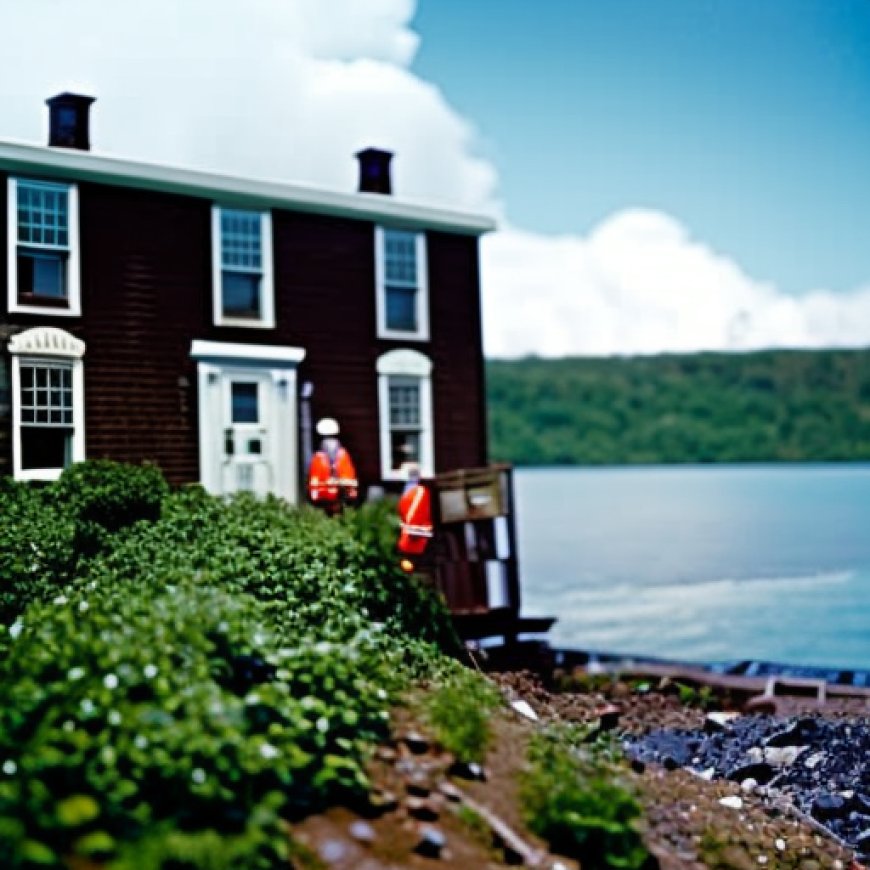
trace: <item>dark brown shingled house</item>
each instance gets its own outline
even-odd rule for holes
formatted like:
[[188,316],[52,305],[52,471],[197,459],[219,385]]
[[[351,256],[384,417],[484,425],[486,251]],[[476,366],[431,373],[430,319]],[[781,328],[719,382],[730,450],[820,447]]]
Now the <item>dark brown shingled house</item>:
[[215,494],[248,489],[298,502],[314,419],[328,415],[341,421],[343,439],[355,457],[363,488],[398,486],[408,460],[419,462],[426,476],[448,469],[486,464],[487,454],[481,337],[478,238],[493,227],[490,219],[402,201],[391,194],[390,153],[373,149],[360,152],[360,191],[346,193],[134,162],[89,151],[89,97],[65,93],[49,99],[50,134],[48,147],[0,141],[0,236],[5,246],[0,272],[0,472],[21,479],[54,479],[70,462],[97,457],[157,463],[172,483],[200,481]]

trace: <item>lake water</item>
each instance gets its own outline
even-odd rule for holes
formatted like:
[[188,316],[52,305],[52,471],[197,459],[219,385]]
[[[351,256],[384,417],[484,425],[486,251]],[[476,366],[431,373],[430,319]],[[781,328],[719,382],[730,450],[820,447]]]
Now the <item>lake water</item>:
[[694,466],[545,469],[522,469],[515,472],[524,614],[558,616],[549,638],[555,646],[698,661],[757,659],[800,665],[870,668],[870,464],[824,465]]

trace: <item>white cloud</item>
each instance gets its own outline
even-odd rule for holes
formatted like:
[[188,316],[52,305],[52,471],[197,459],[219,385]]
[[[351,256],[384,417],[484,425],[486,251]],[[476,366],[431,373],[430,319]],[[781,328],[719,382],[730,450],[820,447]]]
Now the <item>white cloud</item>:
[[92,124],[93,150],[133,158],[219,170],[234,174],[299,181],[346,190],[355,189],[357,168],[352,154],[368,144],[395,150],[394,176],[396,192],[406,197],[467,208],[495,210],[496,175],[492,167],[474,154],[475,128],[450,106],[438,89],[408,71],[419,41],[409,25],[416,5],[412,0],[248,0],[154,0],[138,4],[106,0],[0,0],[0,29],[5,42],[0,58],[0,137],[45,142],[44,98],[65,89],[97,95]]
[[[477,155],[475,127],[455,110],[436,86],[419,78],[410,68],[420,38],[411,29],[415,0],[156,0],[135,4],[110,0],[0,0],[0,32],[5,40],[0,58],[0,138],[46,141],[44,98],[65,89],[97,95],[92,132],[95,150],[133,158],[353,190],[357,179],[353,151],[370,144],[395,150],[394,179],[398,196],[500,215],[495,167]],[[795,299],[749,277],[738,265],[695,240],[676,220],[655,211],[627,210],[611,216],[586,237],[547,237],[509,227],[483,241],[485,345],[489,355],[631,353],[772,346],[820,346],[870,343],[870,288],[843,295],[820,291]]]
[[483,240],[485,350],[489,356],[505,357],[535,354],[545,356],[629,354],[792,347],[864,346],[870,344],[870,286],[846,294],[820,290],[795,298],[747,275],[736,263],[690,237],[688,230],[667,214],[651,210],[627,209],[612,215],[585,237],[549,237],[508,228]]

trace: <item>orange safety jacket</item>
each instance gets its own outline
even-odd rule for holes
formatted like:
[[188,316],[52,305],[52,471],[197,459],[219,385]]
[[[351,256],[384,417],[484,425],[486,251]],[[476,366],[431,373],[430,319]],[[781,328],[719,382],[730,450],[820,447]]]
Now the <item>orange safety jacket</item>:
[[431,497],[428,487],[421,484],[417,484],[408,488],[399,500],[398,509],[401,522],[401,531],[398,543],[398,548],[401,553],[412,555],[420,555],[424,552],[433,533],[433,528],[431,512]]
[[351,500],[357,498],[358,482],[355,467],[348,451],[340,446],[332,459],[327,451],[321,450],[313,455],[309,469],[308,486],[310,500],[315,504],[332,505],[340,500]]

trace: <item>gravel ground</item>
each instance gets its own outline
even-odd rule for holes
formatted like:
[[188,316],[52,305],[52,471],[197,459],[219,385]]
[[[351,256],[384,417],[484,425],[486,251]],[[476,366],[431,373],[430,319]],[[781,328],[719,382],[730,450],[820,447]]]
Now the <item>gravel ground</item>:
[[724,722],[710,718],[703,729],[656,729],[645,735],[628,736],[624,743],[627,754],[638,763],[660,765],[667,769],[683,768],[709,779],[724,779],[737,784],[744,793],[758,794],[768,800],[784,798],[866,859],[870,857],[870,720],[863,718],[826,719],[818,716],[804,716],[783,720],[768,716],[751,715]]
[[[703,701],[707,710],[681,699],[680,687],[668,679],[627,683],[615,678],[556,679],[553,683],[568,691],[549,691],[533,673],[515,672],[495,675],[508,697],[525,698],[543,720],[560,719],[577,722],[606,721],[620,739],[633,763],[649,826],[646,840],[664,870],[712,868],[739,870],[762,867],[807,870],[843,870],[861,867],[852,848],[863,850],[870,789],[870,729],[867,717],[842,714],[782,717],[734,714],[709,716],[708,709],[727,699],[696,693],[692,698]],[[798,713],[812,704],[798,700],[783,706]]]

